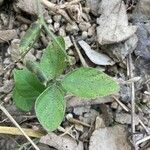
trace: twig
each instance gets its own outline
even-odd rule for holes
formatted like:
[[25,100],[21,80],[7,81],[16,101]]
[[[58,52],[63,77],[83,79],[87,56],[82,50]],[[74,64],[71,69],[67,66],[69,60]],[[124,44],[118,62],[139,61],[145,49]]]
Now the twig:
[[0,104],[0,108],[3,112],[12,122],[22,133],[26,138],[32,145],[36,150],[40,150],[37,146],[36,144],[35,146],[35,144],[30,138],[24,131],[23,129],[22,131],[22,128],[20,126],[9,113],[5,108],[5,107],[2,106],[2,104]]
[[72,24],[73,22],[72,21],[66,12],[62,9],[61,9],[59,5],[57,7],[57,5],[52,3],[47,0],[43,0],[41,1],[42,3],[43,4],[52,11],[61,15],[70,23]]
[[137,145],[138,145],[146,141],[150,140],[150,136],[146,136],[148,137],[144,137],[143,139],[137,141],[136,144]]
[[[135,93],[134,82],[132,82],[131,85],[131,127],[132,133],[133,143],[134,141],[134,136],[133,136],[135,132],[135,119],[134,121],[135,117]],[[131,54],[129,54],[128,59],[128,64],[127,65],[129,69],[129,78],[133,78],[133,67]]]
[[115,97],[113,95],[114,100],[127,112],[129,112],[129,108],[126,106],[120,101]]
[[85,61],[85,60],[82,55],[77,45],[73,36],[71,36],[72,41],[75,48],[77,52],[81,62],[84,67],[88,67],[88,65]]
[[[20,130],[18,128],[14,127],[13,127],[0,126],[0,133],[3,134],[19,135],[23,135],[21,131],[20,133]],[[45,135],[44,132],[40,131],[36,131],[32,129],[30,129],[22,128],[22,129],[27,135],[31,137],[40,138]]]
[[[126,106],[120,101],[115,97],[113,95],[113,97],[118,104],[127,112],[131,112],[130,108],[129,108]],[[150,132],[149,131],[145,125],[139,117],[137,114],[139,122],[141,125],[145,130],[148,135],[150,134]]]

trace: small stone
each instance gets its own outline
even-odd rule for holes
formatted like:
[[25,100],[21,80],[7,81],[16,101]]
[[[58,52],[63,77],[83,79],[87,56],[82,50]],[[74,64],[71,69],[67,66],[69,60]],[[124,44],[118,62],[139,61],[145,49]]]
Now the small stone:
[[70,48],[73,44],[69,36],[65,36],[67,37],[64,37],[65,44],[65,48],[66,50]]
[[85,113],[90,111],[90,106],[86,106],[84,107],[75,107],[73,111],[74,114],[80,116],[82,116],[84,112]]
[[68,56],[69,60],[69,63],[71,66],[76,64],[76,60],[74,56]]
[[53,20],[50,18],[46,20],[46,23],[51,24],[53,23]]
[[98,129],[100,130],[95,130],[92,135],[90,139],[90,141],[89,150],[131,150],[131,147],[127,139],[128,135],[128,133],[126,129],[122,126],[118,126],[120,125],[116,126],[103,128]]
[[85,40],[86,39],[88,35],[87,31],[83,31],[82,34],[82,39]]
[[11,91],[13,88],[14,84],[13,80],[8,80],[4,81],[4,86],[2,87],[0,87],[0,92],[2,92],[8,94],[10,91],[11,93]]
[[3,64],[8,65],[10,64],[10,58],[5,58],[3,62]]
[[95,31],[96,25],[95,24],[91,26],[88,30],[88,36],[91,37],[94,35],[95,35],[95,33],[96,29]]
[[8,26],[9,20],[9,19],[8,15],[4,13],[0,13],[0,19],[2,20],[3,24],[3,26]]
[[[117,113],[115,119],[116,122],[123,124],[131,124],[131,115],[126,113]],[[138,116],[135,116],[135,121],[134,119],[135,125],[137,125],[139,124],[139,121]]]
[[56,22],[55,21],[54,26],[55,31],[58,31],[60,27],[60,23]]
[[85,31],[86,31],[90,28],[91,24],[88,22],[82,22],[78,24],[80,25],[79,26],[80,30]]
[[26,31],[28,29],[28,25],[26,24],[22,24],[20,28],[21,31]]
[[53,20],[56,22],[60,22],[62,18],[62,16],[60,15],[54,15]]
[[0,43],[8,42],[10,40],[14,39],[17,35],[17,31],[14,29],[10,30],[1,30],[0,33]]
[[147,103],[149,101],[150,97],[150,95],[144,94],[143,99],[142,97],[142,102],[145,103]]
[[41,58],[43,52],[41,51],[37,51],[36,58],[39,59]]
[[96,118],[99,114],[96,110],[92,109],[90,109],[90,112],[85,113],[83,119],[84,120],[80,120],[88,124],[90,124],[94,123],[94,122]]
[[68,55],[73,56],[74,56],[74,53],[72,49],[69,49],[68,51]]
[[78,33],[79,29],[76,23],[72,24],[67,23],[66,30],[66,31],[71,33],[75,35]]
[[95,130],[98,130],[100,128],[105,128],[105,123],[102,117],[98,116],[96,118],[95,126]]
[[6,97],[2,100],[6,103],[10,102],[12,95],[13,94],[9,94],[6,96],[4,96]]
[[65,37],[66,35],[66,33],[64,27],[60,27],[59,31],[59,35]]
[[116,102],[112,102],[111,107],[111,108],[116,109],[118,108],[118,103]]

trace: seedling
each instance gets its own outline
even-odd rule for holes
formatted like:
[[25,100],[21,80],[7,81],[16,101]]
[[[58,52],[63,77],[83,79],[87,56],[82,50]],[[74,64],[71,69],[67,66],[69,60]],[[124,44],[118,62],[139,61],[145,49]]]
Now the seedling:
[[[67,59],[67,55],[65,51],[65,43],[63,37],[54,37],[53,40],[43,51],[43,54],[39,62],[35,62],[30,60],[26,60],[23,70],[14,70],[15,87],[13,91],[13,99],[17,107],[24,111],[30,111],[34,106],[36,115],[43,128],[48,131],[52,131],[56,129],[61,123],[63,119],[65,114],[66,104],[64,97],[67,92],[74,94],[76,96],[84,98],[88,98],[92,99],[101,96],[105,96],[113,93],[118,91],[119,87],[117,83],[110,77],[106,74],[96,69],[92,68],[87,68],[83,67],[76,69],[69,73],[65,75],[63,79],[59,77],[64,71],[66,67]],[[40,20],[32,24],[22,39],[20,43],[20,49],[23,56],[28,52],[38,38],[43,27],[43,25],[47,32],[51,34],[44,22]]]

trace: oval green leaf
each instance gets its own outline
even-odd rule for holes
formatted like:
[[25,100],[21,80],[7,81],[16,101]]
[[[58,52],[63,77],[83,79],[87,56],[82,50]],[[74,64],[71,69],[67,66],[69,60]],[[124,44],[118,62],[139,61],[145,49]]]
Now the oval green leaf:
[[113,93],[118,91],[119,89],[119,85],[110,77],[106,74],[96,69],[92,68],[79,68],[77,69],[65,76],[64,80],[62,81],[62,85],[66,91],[67,91],[77,96],[85,98],[95,98],[99,96],[106,96]]
[[38,38],[40,34],[41,29],[42,27],[40,23],[36,22],[35,22],[33,23],[32,23],[30,27],[26,32],[22,39],[21,39],[19,47],[20,47],[21,54],[24,55],[29,51]]
[[45,89],[44,85],[42,85],[39,81],[36,76],[26,69],[22,69],[24,70],[15,70],[14,73],[15,87],[13,91],[13,99],[15,103],[16,107],[17,107],[24,111],[30,111],[32,109],[36,99],[44,90]]
[[44,52],[41,59],[40,64],[39,64],[42,71],[46,76],[48,79],[52,79],[58,76],[63,72],[66,65],[65,58],[66,58],[65,51],[65,43],[62,37],[58,37],[56,38],[57,40],[61,45],[63,47],[64,51],[62,50],[56,41],[51,42],[44,51]]
[[65,109],[66,105],[64,99],[64,93],[55,85],[53,85],[49,87],[37,98],[35,105],[35,109],[36,115],[39,121],[44,128],[45,129],[50,132],[55,130],[61,123],[63,119],[65,113]]

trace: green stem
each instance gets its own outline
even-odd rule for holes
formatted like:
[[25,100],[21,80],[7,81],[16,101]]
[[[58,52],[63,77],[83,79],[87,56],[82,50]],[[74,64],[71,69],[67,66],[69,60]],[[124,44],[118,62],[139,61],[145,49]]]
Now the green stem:
[[65,51],[66,50],[62,47],[61,43],[57,40],[57,38],[53,33],[48,27],[46,23],[45,22],[42,11],[41,2],[41,0],[37,0],[37,4],[38,12],[39,12],[38,16],[40,23],[44,28],[44,29],[48,35],[50,37],[54,40],[64,53],[68,62],[68,59],[69,61],[68,56]]

